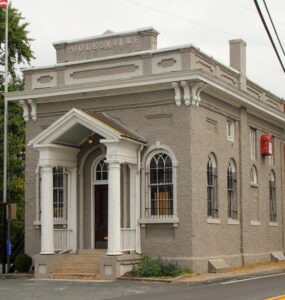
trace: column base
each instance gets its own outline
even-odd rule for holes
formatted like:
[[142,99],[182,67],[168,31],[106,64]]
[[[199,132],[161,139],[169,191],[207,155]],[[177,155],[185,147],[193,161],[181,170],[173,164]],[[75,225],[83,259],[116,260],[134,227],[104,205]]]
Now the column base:
[[122,255],[122,252],[107,252],[106,254],[107,256],[111,256]]
[[56,252],[54,252],[44,251],[39,253],[42,255],[54,255],[55,253]]

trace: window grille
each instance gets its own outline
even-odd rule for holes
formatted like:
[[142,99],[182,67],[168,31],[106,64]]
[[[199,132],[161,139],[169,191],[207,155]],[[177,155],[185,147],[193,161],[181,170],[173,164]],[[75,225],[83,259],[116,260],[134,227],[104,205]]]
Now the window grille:
[[227,172],[227,187],[228,207],[228,217],[232,219],[237,219],[238,217],[237,204],[237,200],[236,181],[236,175],[234,163],[231,161],[229,164]]
[[276,199],[276,190],[275,181],[275,177],[272,171],[269,176],[269,197],[270,215],[270,222],[276,222],[277,220],[277,216]]
[[67,175],[62,167],[54,167],[53,170],[53,207],[54,219],[61,220],[65,219],[66,217],[66,205],[67,185]]
[[209,156],[207,166],[207,206],[208,216],[215,218],[218,218],[218,213],[217,192],[217,176],[216,165],[213,157]]
[[98,163],[96,167],[96,181],[107,180],[108,180],[108,165],[105,160],[105,158],[101,159]]
[[173,173],[172,162],[169,156],[165,153],[158,153],[154,155],[150,162],[149,171],[149,183],[150,203],[150,207],[146,208],[148,217],[153,216],[164,217],[173,216]]

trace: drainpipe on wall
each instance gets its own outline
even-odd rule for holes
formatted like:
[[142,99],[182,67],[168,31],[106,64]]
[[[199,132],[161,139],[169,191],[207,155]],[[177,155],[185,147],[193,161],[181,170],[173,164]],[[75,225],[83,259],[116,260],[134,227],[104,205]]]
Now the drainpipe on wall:
[[136,206],[136,250],[137,253],[141,254],[141,238],[140,225],[138,221],[140,219],[141,215],[141,189],[141,178],[140,174],[141,170],[141,152],[144,146],[142,144],[139,150],[138,148],[137,155],[137,162],[138,160],[137,169],[137,183],[136,188],[137,188],[136,193],[137,197]]
[[248,185],[249,180],[248,161],[249,157],[248,148],[247,123],[247,110],[245,107],[241,107],[240,110],[240,164],[240,168],[239,172],[240,176],[240,205],[240,251],[241,255],[242,265],[245,265],[244,250],[244,229],[246,220],[245,215],[246,212],[243,204],[248,195],[246,188]]

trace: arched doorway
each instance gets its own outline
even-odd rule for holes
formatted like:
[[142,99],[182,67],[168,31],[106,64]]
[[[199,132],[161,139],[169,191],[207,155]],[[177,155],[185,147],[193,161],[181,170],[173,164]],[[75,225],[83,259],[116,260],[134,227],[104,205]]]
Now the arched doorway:
[[106,163],[105,156],[99,156],[94,162],[92,169],[92,175],[93,179],[92,182],[92,186],[94,206],[94,220],[93,224],[94,228],[94,249],[107,249],[108,235],[108,164]]

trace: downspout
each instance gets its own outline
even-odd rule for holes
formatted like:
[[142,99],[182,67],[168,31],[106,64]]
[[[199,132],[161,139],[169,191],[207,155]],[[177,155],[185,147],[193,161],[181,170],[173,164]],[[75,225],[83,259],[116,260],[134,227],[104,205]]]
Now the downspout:
[[140,225],[139,220],[141,216],[141,178],[140,174],[141,170],[141,152],[144,146],[142,144],[141,146],[137,151],[137,161],[138,161],[137,165],[137,169],[136,188],[136,233],[136,252],[140,254],[141,254],[141,238]]
[[[283,252],[285,251],[285,247],[284,232],[284,216],[285,218],[284,209],[284,193],[283,188],[284,190],[284,186],[283,179],[284,181],[285,163],[285,142],[284,142],[280,144],[281,150],[280,152],[281,156],[281,160],[282,164],[281,169],[281,202],[282,220],[282,236]],[[284,136],[285,134],[285,128],[284,130]]]

